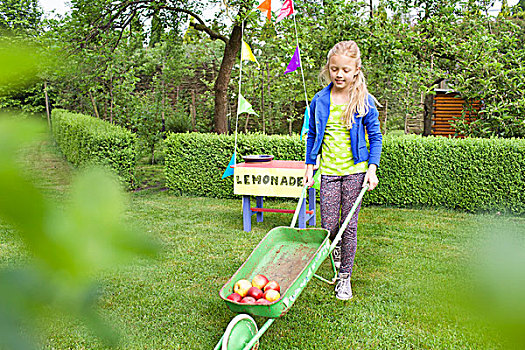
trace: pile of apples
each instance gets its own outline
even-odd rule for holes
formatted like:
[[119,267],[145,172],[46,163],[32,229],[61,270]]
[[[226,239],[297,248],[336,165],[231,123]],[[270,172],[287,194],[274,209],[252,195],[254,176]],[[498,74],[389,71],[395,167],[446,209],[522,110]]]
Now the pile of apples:
[[257,274],[250,283],[250,280],[242,279],[236,282],[233,289],[233,293],[228,296],[227,299],[240,303],[251,304],[269,304],[279,299],[280,297],[280,285],[275,281],[270,281],[265,275]]

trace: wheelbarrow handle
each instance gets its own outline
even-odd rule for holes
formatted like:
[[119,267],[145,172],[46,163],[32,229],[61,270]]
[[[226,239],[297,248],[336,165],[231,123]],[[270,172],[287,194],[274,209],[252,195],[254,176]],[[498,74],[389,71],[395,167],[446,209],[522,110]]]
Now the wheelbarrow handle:
[[335,248],[335,247],[341,239],[343,233],[347,227],[350,221],[362,199],[364,195],[369,188],[369,184],[367,182],[363,187],[357,198],[354,203],[350,211],[342,225],[339,230],[330,247],[329,253],[333,253],[332,252]]
[[294,214],[290,227],[295,227],[300,210],[304,199],[306,194],[307,187],[305,184],[302,189],[301,194],[298,201]]

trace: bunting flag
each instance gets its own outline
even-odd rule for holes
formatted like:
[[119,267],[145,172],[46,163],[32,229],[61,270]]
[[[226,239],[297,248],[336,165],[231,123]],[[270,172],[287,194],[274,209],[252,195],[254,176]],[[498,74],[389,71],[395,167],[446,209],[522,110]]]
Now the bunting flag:
[[301,66],[300,61],[299,47],[297,46],[295,51],[284,73],[284,74],[295,71],[295,70]]
[[302,140],[303,135],[307,134],[309,130],[309,120],[310,112],[309,107],[307,107],[304,114],[304,118],[302,127],[300,135],[300,139]]
[[237,115],[239,115],[243,113],[247,113],[251,114],[258,115],[253,109],[252,105],[240,94],[239,93],[237,111]]
[[256,8],[259,9],[262,13],[266,13],[267,19],[270,20],[271,20],[271,0],[265,0]]
[[247,43],[243,40],[242,42],[241,55],[241,60],[246,60],[255,62],[258,66],[260,66],[257,60],[253,54],[251,49]]
[[280,10],[280,12],[276,20],[276,22],[278,22],[284,18],[294,13],[293,3],[292,0],[285,0],[283,5]]
[[226,179],[225,178],[234,174],[234,170],[231,166],[236,164],[236,153],[234,152],[228,165],[222,176],[222,179]]

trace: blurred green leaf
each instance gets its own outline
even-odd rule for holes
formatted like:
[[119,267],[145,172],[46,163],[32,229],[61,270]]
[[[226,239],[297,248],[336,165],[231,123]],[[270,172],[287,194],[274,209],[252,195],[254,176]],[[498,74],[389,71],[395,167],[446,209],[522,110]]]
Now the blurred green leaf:
[[38,72],[38,66],[41,60],[41,56],[36,46],[23,43],[14,43],[4,38],[0,39],[0,86],[10,85],[15,88],[20,88],[34,81]]
[[30,121],[3,117],[0,121],[0,219],[12,224],[29,249],[27,263],[20,266],[8,266],[0,270],[0,347],[8,349],[32,349],[37,337],[35,322],[46,309],[74,316],[82,321],[109,345],[116,344],[116,332],[99,316],[95,307],[98,296],[96,281],[103,272],[128,262],[138,256],[152,256],[156,251],[156,245],[140,233],[130,228],[123,220],[124,200],[121,187],[116,176],[103,169],[86,169],[78,174],[72,182],[70,199],[64,205],[53,202],[46,198],[27,175],[18,159],[20,149],[30,146],[42,136],[42,124]]

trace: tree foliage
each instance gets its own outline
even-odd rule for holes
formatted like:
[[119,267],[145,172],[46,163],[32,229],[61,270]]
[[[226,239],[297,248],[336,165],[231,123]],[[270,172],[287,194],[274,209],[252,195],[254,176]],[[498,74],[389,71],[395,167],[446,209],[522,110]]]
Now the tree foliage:
[[[93,115],[124,126],[142,135],[146,149],[163,138],[165,131],[231,132],[235,127],[236,104],[239,87],[239,48],[241,25],[244,19],[243,39],[249,44],[261,64],[260,68],[248,61],[243,64],[242,93],[258,112],[260,116],[240,115],[239,130],[284,133],[299,132],[306,104],[320,88],[318,73],[325,61],[328,50],[338,41],[351,39],[358,42],[363,56],[363,68],[370,90],[388,110],[388,129],[403,129],[406,118],[422,112],[424,95],[433,93],[437,83],[444,80],[467,101],[483,101],[484,108],[474,124],[461,119],[455,123],[458,131],[474,136],[524,137],[524,106],[523,67],[524,18],[521,5],[505,9],[496,17],[487,14],[488,2],[455,0],[383,0],[370,14],[368,4],[338,0],[295,2],[296,18],[289,17],[277,23],[269,21],[257,10],[255,1],[206,2],[155,0],[94,2],[83,0],[73,0],[71,15],[43,34],[48,44],[62,49],[64,66],[46,75],[53,105]],[[295,27],[297,31],[307,92],[305,97],[300,71],[283,74],[296,45]],[[41,104],[43,99],[20,98],[18,105]]]
[[35,35],[40,31],[41,25],[42,10],[39,8],[37,0],[2,0],[0,3],[0,31],[4,32],[24,32],[29,34]]
[[[0,120],[0,226],[25,248],[20,259],[3,259],[0,265],[0,348],[17,350],[37,349],[44,333],[49,331],[53,317],[63,317],[83,321],[87,327],[109,345],[115,345],[118,340],[115,330],[101,317],[97,307],[99,288],[97,280],[100,275],[139,256],[154,256],[157,247],[153,242],[131,227],[123,224],[124,196],[116,179],[101,169],[90,169],[75,177],[66,203],[53,200],[39,186],[30,169],[34,164],[20,156],[27,154],[28,150],[44,144],[45,126],[36,120],[24,120],[17,115],[1,112]],[[28,76],[36,74],[37,68],[44,59],[22,43],[6,46],[5,40],[0,43],[0,97],[11,79],[18,83],[22,74],[29,81]],[[22,63],[17,66],[12,63],[16,60]],[[13,84],[22,90],[24,85]]]

